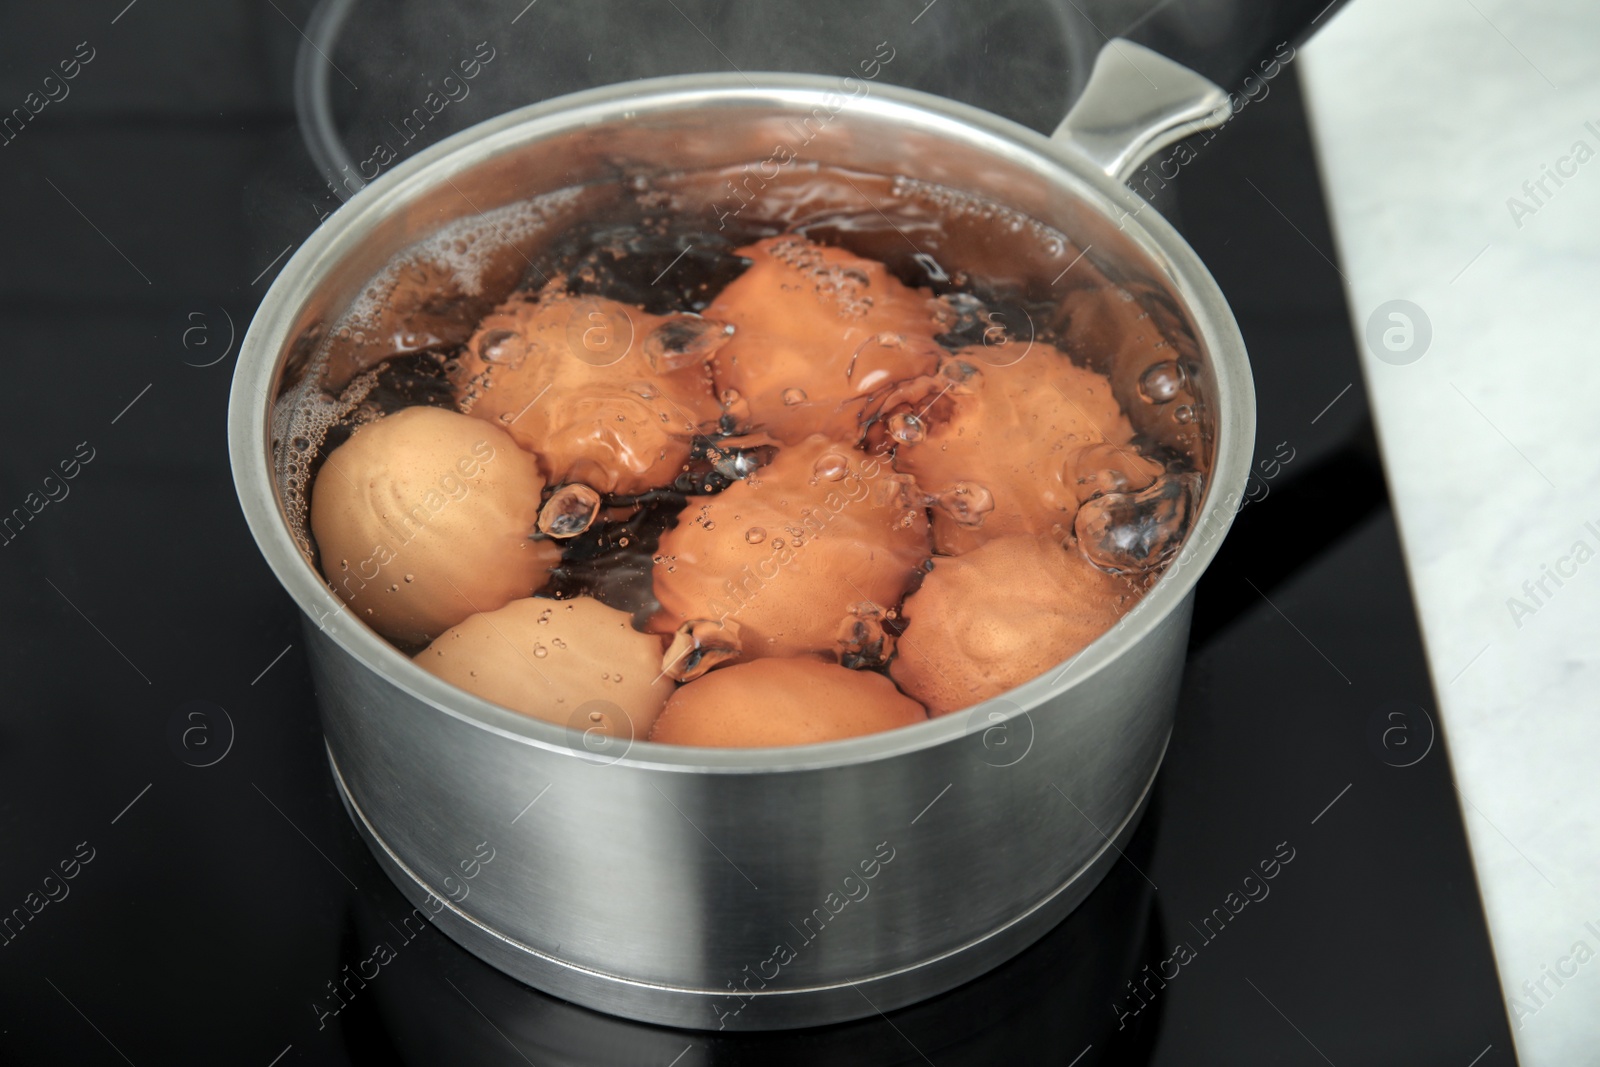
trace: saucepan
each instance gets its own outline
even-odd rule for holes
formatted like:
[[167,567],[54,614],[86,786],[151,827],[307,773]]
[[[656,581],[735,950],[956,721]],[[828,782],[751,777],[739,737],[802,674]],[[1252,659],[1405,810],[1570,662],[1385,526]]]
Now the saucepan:
[[[357,829],[422,917],[499,970],[572,1002],[636,1020],[699,1029],[794,1028],[872,1015],[949,990],[1022,951],[1080,903],[1115,861],[1141,814],[1173,725],[1195,583],[1216,551],[1243,494],[1254,439],[1254,397],[1243,341],[1220,290],[1191,248],[1121,181],[1160,147],[1228,117],[1227,94],[1202,77],[1134,43],[1115,39],[1100,54],[1086,90],[1052,137],[938,97],[857,79],[758,73],[669,77],[585,91],[493,118],[398,164],[329,217],[295,254],[266,295],[243,343],[230,402],[230,450],[239,499],[259,548],[305,617],[306,641],[332,774]],[[484,217],[504,240],[466,299],[497,300],[495,288],[565,228],[606,209],[607,192],[671,175],[768,161],[785,129],[810,131],[796,162],[958,189],[1067,237],[1029,269],[1068,293],[1084,273],[1119,287],[1181,362],[1188,403],[1134,423],[1152,442],[1187,454],[1206,485],[1181,552],[1116,627],[1058,668],[969,710],[867,737],[783,749],[705,749],[599,737],[515,713],[458,690],[423,670],[351,615],[313,566],[281,462],[295,393],[328,345],[353,343],[339,325],[369,294],[369,282],[405,251]],[[1101,368],[1127,407],[1149,349],[1109,341]],[[575,190],[532,227],[509,206],[562,189]],[[942,271],[977,269],[954,248],[923,246]],[[703,224],[713,230],[729,204],[707,196]]]

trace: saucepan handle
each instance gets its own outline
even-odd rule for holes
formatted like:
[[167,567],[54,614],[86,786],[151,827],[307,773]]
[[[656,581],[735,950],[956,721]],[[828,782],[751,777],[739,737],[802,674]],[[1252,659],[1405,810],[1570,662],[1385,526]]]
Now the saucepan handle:
[[1210,80],[1148,48],[1123,38],[1112,38],[1098,54],[1085,89],[1050,138],[1091,160],[1113,178],[1124,182],[1155,152],[1197,131],[1221,125],[1232,116],[1228,94]]

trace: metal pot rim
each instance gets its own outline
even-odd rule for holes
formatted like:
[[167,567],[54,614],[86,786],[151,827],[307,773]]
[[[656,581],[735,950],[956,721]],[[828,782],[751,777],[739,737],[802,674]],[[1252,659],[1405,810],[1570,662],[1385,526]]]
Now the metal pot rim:
[[[754,73],[673,76],[621,83],[575,93],[505,113],[448,138],[396,166],[331,214],[292,256],[264,296],[240,350],[229,401],[229,448],[236,489],[251,532],[273,572],[308,618],[337,619],[327,632],[354,659],[434,708],[516,742],[597,762],[575,730],[500,707],[456,688],[424,670],[353,617],[299,552],[280,507],[270,463],[270,411],[284,351],[299,312],[347,240],[370,231],[386,214],[453,174],[469,157],[485,158],[568,130],[660,112],[760,103],[809,108],[840,97],[838,80],[810,74]],[[1120,219],[1123,232],[1161,267],[1192,318],[1214,373],[1215,454],[1203,503],[1180,554],[1128,615],[1073,659],[993,699],[923,723],[856,738],[786,748],[718,749],[635,741],[619,756],[604,755],[603,761],[674,771],[729,773],[794,772],[887,759],[939,745],[1027,714],[1048,698],[1070,690],[1130,652],[1151,629],[1180,605],[1216,552],[1233,516],[1224,514],[1248,477],[1254,433],[1254,392],[1242,338],[1222,293],[1193,250],[1154,209],[1071,145],[976,108],[914,90],[874,83],[867,94],[845,98],[841,112],[892,119],[960,140],[1028,167],[1110,219]],[[1214,531],[1202,541],[1192,536],[1194,530]]]

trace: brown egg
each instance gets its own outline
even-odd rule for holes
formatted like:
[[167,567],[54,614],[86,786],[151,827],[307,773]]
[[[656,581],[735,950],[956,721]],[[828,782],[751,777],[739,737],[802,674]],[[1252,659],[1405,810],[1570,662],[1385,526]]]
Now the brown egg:
[[721,668],[680,687],[668,700],[649,739],[656,742],[713,747],[766,747],[811,744],[888,730],[926,720],[925,709],[898,691],[883,675],[851,670],[810,657],[763,659]]
[[1105,573],[1089,564],[1074,547],[1066,549],[1047,537],[1016,536],[994,539],[961,556],[937,559],[918,591],[906,599],[902,612],[907,622],[889,673],[906,693],[925,704],[933,717],[958,711],[1025,683],[1073,656],[1110,628],[1139,597],[1139,589],[1127,579]]
[[1200,356],[1191,331],[1171,303],[1145,285],[1130,284],[1126,287],[1110,285],[1075,290],[1063,298],[1060,311],[1065,321],[1061,331],[1062,347],[1091,368],[1107,375],[1135,430],[1169,446],[1203,469],[1209,451],[1202,439],[1197,382],[1188,370]]
[[490,612],[474,615],[448,630],[416,656],[415,663],[449,683],[522,714],[582,730],[629,738],[645,738],[675,684],[661,674],[662,639],[633,629],[629,615],[585,596],[565,601],[527,597]]
[[689,457],[694,436],[715,429],[722,410],[713,397],[707,358],[730,335],[727,325],[691,315],[653,316],[637,308],[594,296],[572,296],[551,288],[534,300],[517,298],[484,318],[451,376],[463,411],[505,428],[520,445],[538,455],[547,478],[554,484],[581,482],[603,493],[636,493],[670,484]]
[[915,570],[929,554],[928,526],[920,494],[909,477],[892,472],[888,463],[818,435],[779,450],[771,463],[715,496],[691,497],[676,527],[661,537],[657,556],[669,562],[655,566],[653,588],[662,607],[650,628],[669,634],[690,620],[736,621],[744,658],[835,651],[843,623],[863,601],[891,607],[899,603]]
[[492,610],[543,587],[561,552],[550,542],[528,540],[537,522],[544,483],[533,456],[519,449],[505,432],[459,413],[431,407],[407,408],[361,427],[327,458],[312,487],[310,523],[327,581],[359,617],[379,633],[400,644],[422,644],[474,612]]
[[895,469],[913,475],[933,504],[934,545],[941,554],[960,555],[995,537],[1017,534],[1069,534],[1080,499],[1109,488],[1143,489],[1162,471],[1159,465],[1137,455],[1130,442],[1132,431],[1103,376],[1075,365],[1057,349],[1037,340],[1018,361],[1001,367],[984,362],[992,350],[981,347],[965,349],[945,361],[939,375],[910,384],[885,401],[885,411],[868,438],[878,445],[895,445]]
[[931,294],[905,287],[879,263],[790,234],[766,239],[739,251],[754,261],[749,269],[727,287],[707,309],[707,316],[735,325],[734,337],[714,355],[713,365],[718,393],[741,417],[746,411],[753,426],[791,444],[817,432],[851,445],[859,440],[872,397],[897,381],[933,372],[940,350],[933,338],[938,331]]

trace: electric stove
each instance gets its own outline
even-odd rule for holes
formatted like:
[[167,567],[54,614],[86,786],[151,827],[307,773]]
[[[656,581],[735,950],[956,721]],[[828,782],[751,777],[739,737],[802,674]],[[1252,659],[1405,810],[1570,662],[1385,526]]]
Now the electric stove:
[[[749,13],[743,6],[666,0],[603,20],[561,1],[402,5],[97,0],[0,14],[0,107],[29,109],[0,136],[0,219],[8,241],[0,281],[9,388],[1,392],[0,532],[0,648],[7,684],[0,726],[0,917],[0,1055],[6,1063],[467,1064],[1061,1064],[1508,1064],[1515,1058],[1363,389],[1291,57],[1256,83],[1222,133],[1195,137],[1191,160],[1148,190],[1215,273],[1239,320],[1255,369],[1260,420],[1251,498],[1200,586],[1182,704],[1152,804],[1131,844],[1089,901],[1034,947],[987,976],[921,1005],[827,1029],[748,1035],[678,1032],[607,1017],[518,985],[419,922],[361,844],[329,777],[296,612],[253,546],[232,493],[223,431],[232,361],[256,303],[293,247],[361,184],[341,179],[387,141],[398,158],[508,107],[560,91],[647,74],[706,69],[830,69],[891,42],[884,79],[958,97],[1045,130],[1059,118],[1107,33],[1177,40],[1159,12],[1133,19],[1118,5],[943,1]],[[1310,21],[1318,6],[1281,4],[1203,51],[1215,79]],[[382,117],[474,53],[482,64],[472,94],[386,134]]]

